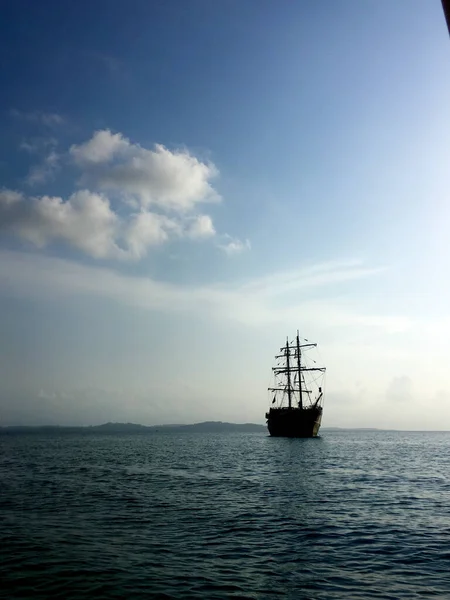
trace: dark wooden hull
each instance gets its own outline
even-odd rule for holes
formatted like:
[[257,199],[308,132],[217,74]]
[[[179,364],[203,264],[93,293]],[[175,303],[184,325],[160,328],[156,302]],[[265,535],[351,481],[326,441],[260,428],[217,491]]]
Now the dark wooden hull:
[[268,430],[271,436],[278,437],[295,437],[302,438],[317,437],[321,423],[322,411],[322,407],[310,407],[308,408],[272,408],[266,414]]

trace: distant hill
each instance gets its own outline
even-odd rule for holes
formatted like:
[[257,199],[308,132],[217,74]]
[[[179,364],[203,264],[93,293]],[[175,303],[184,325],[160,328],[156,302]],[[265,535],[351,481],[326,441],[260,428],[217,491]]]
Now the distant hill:
[[257,424],[249,423],[239,424],[217,421],[208,421],[199,423],[186,425],[174,424],[155,426],[147,426],[131,423],[106,423],[101,425],[81,427],[63,426],[18,426],[0,427],[0,433],[98,433],[113,434],[122,433],[129,434],[138,433],[175,432],[173,431],[186,432],[244,432],[248,433],[257,432],[267,432],[266,426]]

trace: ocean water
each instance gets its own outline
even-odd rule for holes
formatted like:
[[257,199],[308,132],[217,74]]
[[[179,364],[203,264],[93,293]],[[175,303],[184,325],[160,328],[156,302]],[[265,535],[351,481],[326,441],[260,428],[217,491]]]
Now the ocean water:
[[317,600],[450,598],[450,433],[421,433],[323,430],[321,439],[273,439],[264,434],[157,433],[128,435],[28,434],[0,435],[0,597],[5,598],[93,598],[260,599],[283,598]]

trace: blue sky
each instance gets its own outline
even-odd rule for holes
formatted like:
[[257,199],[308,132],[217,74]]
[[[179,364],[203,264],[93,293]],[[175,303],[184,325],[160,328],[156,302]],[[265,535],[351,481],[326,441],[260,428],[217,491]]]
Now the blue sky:
[[229,0],[225,2],[190,1],[134,2],[8,2],[0,27],[0,121],[0,305],[1,349],[0,418],[2,423],[96,423],[113,419],[145,423],[186,422],[208,419],[263,422],[273,355],[282,341],[298,329],[317,341],[328,370],[324,425],[450,429],[450,386],[445,359],[450,349],[448,224],[450,177],[447,148],[450,137],[450,43],[440,1],[402,0],[395,2]]

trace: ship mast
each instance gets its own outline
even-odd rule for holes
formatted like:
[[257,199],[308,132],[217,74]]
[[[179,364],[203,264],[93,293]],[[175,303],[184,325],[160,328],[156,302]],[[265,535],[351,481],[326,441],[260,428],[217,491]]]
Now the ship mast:
[[[275,392],[283,392],[283,398],[287,391],[289,409],[292,409],[292,399],[297,391],[295,379],[292,384],[291,373],[298,373],[299,383],[298,391],[299,395],[298,407],[303,410],[303,404],[304,394],[306,393],[310,401],[309,395],[311,391],[303,387],[306,383],[304,376],[304,372],[318,372],[325,373],[326,367],[310,367],[306,364],[302,365],[302,349],[306,349],[316,347],[316,343],[308,343],[308,339],[304,345],[300,343],[299,331],[297,331],[296,340],[289,344],[289,338],[287,338],[286,345],[280,348],[280,354],[275,356],[276,359],[284,359],[284,364],[271,368],[275,376],[286,375],[285,385],[281,382],[274,387],[269,387],[268,390]],[[291,364],[290,360],[291,356],[296,361],[297,365]],[[321,388],[319,388],[320,395],[316,401],[316,405],[322,396],[321,392]],[[275,402],[276,395],[275,393],[272,403]]]
[[297,364],[298,370],[299,392],[299,408],[301,409],[303,408],[302,393],[302,378],[301,371],[301,354],[299,336],[299,331],[297,331],[297,335],[296,339],[297,345]]
[[288,398],[288,402],[289,410],[291,407],[291,400],[292,392],[291,385],[290,370],[291,372],[290,365],[290,353],[289,340],[287,337],[286,348],[286,356],[287,378],[287,384]]

